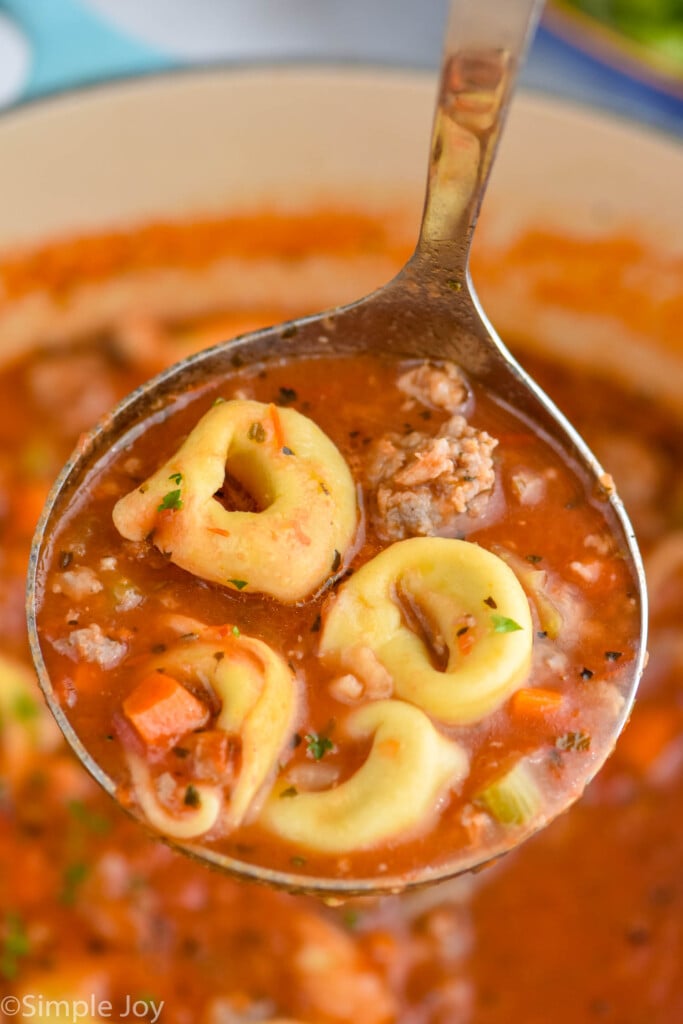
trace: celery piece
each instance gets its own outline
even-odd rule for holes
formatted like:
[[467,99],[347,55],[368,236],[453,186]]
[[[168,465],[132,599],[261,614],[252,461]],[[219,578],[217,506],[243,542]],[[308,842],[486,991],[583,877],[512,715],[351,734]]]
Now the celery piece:
[[499,822],[506,825],[522,825],[529,821],[540,809],[542,802],[542,795],[528,765],[520,760],[504,775],[481,791],[476,798],[476,802],[481,805]]

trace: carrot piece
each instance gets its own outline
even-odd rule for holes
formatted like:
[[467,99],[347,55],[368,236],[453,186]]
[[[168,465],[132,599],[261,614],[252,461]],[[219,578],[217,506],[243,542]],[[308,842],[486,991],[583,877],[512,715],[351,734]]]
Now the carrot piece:
[[276,406],[272,402],[269,406],[269,413],[273,429],[275,441],[278,448],[281,449],[285,444],[284,434],[281,420]]
[[148,745],[171,744],[183,734],[200,727],[208,722],[209,712],[205,705],[176,680],[162,672],[154,672],[142,679],[123,702],[123,712],[143,741]]
[[475,642],[475,637],[473,632],[469,629],[463,632],[457,632],[456,635],[458,648],[461,655],[464,656],[468,655],[473,649]]
[[518,716],[531,716],[548,713],[556,710],[562,705],[564,698],[562,694],[555,691],[539,688],[523,688],[516,691],[511,698],[511,709]]

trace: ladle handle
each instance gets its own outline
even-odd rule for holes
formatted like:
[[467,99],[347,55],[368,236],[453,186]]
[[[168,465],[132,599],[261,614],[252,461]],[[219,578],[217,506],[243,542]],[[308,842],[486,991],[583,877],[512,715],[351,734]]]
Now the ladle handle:
[[450,287],[461,285],[466,280],[470,242],[510,98],[544,0],[451,0],[433,131],[428,183],[422,225],[414,263],[429,262],[428,272],[433,279],[435,269],[445,270]]

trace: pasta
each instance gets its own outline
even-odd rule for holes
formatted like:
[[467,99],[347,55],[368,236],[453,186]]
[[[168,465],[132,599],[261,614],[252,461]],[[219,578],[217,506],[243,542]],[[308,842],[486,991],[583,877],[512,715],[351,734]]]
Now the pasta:
[[344,725],[349,738],[359,740],[371,735],[373,740],[369,755],[360,768],[348,780],[333,788],[317,793],[302,793],[286,800],[287,780],[275,788],[260,817],[266,828],[294,843],[334,854],[344,853],[423,833],[437,815],[447,789],[458,785],[467,773],[469,759],[461,746],[441,736],[424,713],[406,703],[391,700],[374,702],[353,712]]
[[[369,648],[391,675],[397,695],[416,704],[443,723],[466,724],[479,721],[497,709],[528,677],[532,644],[532,624],[528,601],[515,575],[501,559],[475,544],[444,538],[413,538],[390,546],[360,569],[342,588],[325,621],[320,648],[321,657],[336,660],[346,669],[363,678],[362,650]],[[402,603],[419,609],[425,623],[422,635],[410,626],[401,610]],[[429,630],[432,644],[441,646],[443,667],[435,667],[424,636]],[[505,622],[515,625],[505,632]]]
[[[220,402],[205,414],[178,451],[145,482],[118,502],[113,512],[115,525],[125,538],[140,541],[152,535],[156,545],[178,565],[200,577],[248,592],[263,592],[290,604],[307,597],[338,570],[355,534],[357,520],[355,488],[343,458],[322,431],[297,411],[246,401]],[[227,510],[213,497],[223,484],[227,465],[230,473],[247,489],[259,507],[258,511]]]

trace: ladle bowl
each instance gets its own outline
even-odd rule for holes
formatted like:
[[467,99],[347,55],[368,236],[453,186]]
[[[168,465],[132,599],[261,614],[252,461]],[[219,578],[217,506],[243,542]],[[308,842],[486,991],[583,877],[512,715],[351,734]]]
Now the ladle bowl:
[[[484,314],[471,284],[468,265],[471,239],[516,76],[539,11],[539,0],[452,0],[433,133],[428,182],[421,232],[415,252],[403,270],[387,285],[358,302],[244,336],[200,352],[174,366],[136,390],[82,440],[55,484],[38,526],[31,555],[28,588],[28,627],[33,657],[47,702],[73,749],[101,785],[115,798],[118,784],[96,763],[70,722],[54,690],[43,656],[36,619],[42,557],[56,522],[74,492],[83,486],[101,458],[125,445],[152,420],[159,419],[178,396],[211,380],[227,378],[237,369],[292,357],[368,352],[399,358],[452,361],[470,378],[501,399],[557,449],[585,470],[605,499],[617,548],[625,553],[640,614],[641,643],[633,663],[632,684],[615,727],[615,739],[627,719],[645,660],[646,598],[642,566],[633,531],[620,500],[601,467],[579,435],[508,352]],[[407,884],[400,878],[366,879],[318,878],[272,870],[241,862],[195,843],[174,843],[187,852],[230,872],[295,891],[312,892],[329,897],[361,895],[400,890]],[[454,874],[447,864],[412,875],[408,885],[427,884]]]

